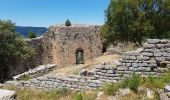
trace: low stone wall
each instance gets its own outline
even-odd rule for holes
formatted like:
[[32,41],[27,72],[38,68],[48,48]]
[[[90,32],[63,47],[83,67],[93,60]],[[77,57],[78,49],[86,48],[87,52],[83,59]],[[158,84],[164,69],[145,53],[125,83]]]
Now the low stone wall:
[[170,40],[166,40],[152,39],[148,39],[146,43],[145,42],[144,47],[142,51],[138,51],[126,52],[123,57],[122,60],[120,60],[121,63],[122,64],[117,67],[117,72],[126,76],[134,72],[136,73],[134,74],[139,74],[144,76],[153,75],[157,76],[164,73],[168,71],[168,67],[170,59]]
[[122,59],[118,62],[117,63],[113,62],[94,65],[94,70],[93,68],[90,72],[90,76],[88,76],[88,74],[75,75],[67,76],[55,75],[57,76],[44,76],[36,78],[23,82],[22,81],[22,86],[43,89],[48,89],[67,88],[71,90],[80,91],[90,89],[96,89],[100,88],[106,83],[114,83],[119,81],[126,77],[128,77],[133,74],[138,74],[144,77],[147,77],[148,75],[152,75],[156,77],[165,73],[169,70],[170,52],[170,40],[168,40],[148,39],[144,46],[143,50],[139,51],[133,51],[124,53],[124,55]]
[[53,69],[57,67],[57,65],[55,64],[50,64],[46,65],[42,65],[33,69],[31,69],[28,71],[18,75],[12,77],[14,81],[15,80],[21,80],[25,77],[30,76],[28,77],[34,78],[40,76],[41,76],[48,73],[53,70]]

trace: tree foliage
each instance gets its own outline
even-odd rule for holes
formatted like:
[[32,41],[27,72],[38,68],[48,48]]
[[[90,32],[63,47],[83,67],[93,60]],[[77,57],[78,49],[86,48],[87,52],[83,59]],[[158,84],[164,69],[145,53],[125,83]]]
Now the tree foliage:
[[29,32],[28,34],[28,38],[36,38],[36,33],[34,32]]
[[101,32],[102,37],[109,43],[115,43],[119,41],[127,41],[135,43],[139,45],[141,45],[143,40],[146,38],[170,38],[170,0],[111,0],[111,2],[108,7],[105,14],[106,18],[105,25],[102,27]]
[[71,22],[68,18],[65,23],[65,26],[71,26]]
[[26,59],[31,56],[32,53],[33,55],[34,50],[30,47],[28,46],[26,42],[24,42],[22,38],[17,34],[15,32],[15,27],[14,23],[13,23],[10,21],[6,21],[0,20],[0,82],[4,82],[3,81],[9,78],[10,70],[14,68],[20,60]]

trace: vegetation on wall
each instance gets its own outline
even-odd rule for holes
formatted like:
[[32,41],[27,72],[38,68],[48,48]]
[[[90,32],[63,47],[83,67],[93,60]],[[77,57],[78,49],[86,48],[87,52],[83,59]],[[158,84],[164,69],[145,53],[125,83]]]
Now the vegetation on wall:
[[170,1],[168,0],[111,0],[111,2],[108,7],[105,15],[106,19],[105,23],[102,27],[101,31],[101,35],[106,41],[106,43],[128,42],[132,42],[139,46],[141,45],[143,40],[147,38],[170,38],[170,12]]
[[0,67],[0,82],[4,82],[5,80],[9,79],[10,70],[11,71],[12,71],[18,63],[21,60],[29,58],[34,53],[34,49],[27,45],[27,43],[23,41],[23,40],[19,35],[15,33],[15,24],[10,21],[8,21],[0,20],[0,62],[1,60]]

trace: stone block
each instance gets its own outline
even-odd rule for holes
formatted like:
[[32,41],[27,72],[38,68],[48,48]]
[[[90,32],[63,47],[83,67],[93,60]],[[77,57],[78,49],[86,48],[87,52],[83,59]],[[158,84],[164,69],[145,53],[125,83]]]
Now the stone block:
[[138,64],[136,63],[132,63],[132,67],[138,67]]
[[135,56],[129,56],[129,59],[132,60],[136,60],[138,58]]
[[162,62],[160,61],[165,61],[165,57],[155,57],[156,61]]
[[161,41],[160,39],[160,43],[165,44],[169,42],[170,41],[166,39],[162,39]]
[[138,71],[150,71],[150,67],[138,67]]
[[140,75],[143,73],[141,72],[135,72],[135,74]]
[[123,73],[128,74],[133,74],[135,72],[131,71],[126,71]]
[[151,44],[155,44],[160,42],[160,40],[158,39],[147,39],[147,43]]
[[165,51],[169,53],[170,53],[170,48],[166,48]]
[[107,73],[110,74],[114,74],[115,72],[115,70],[108,70]]
[[156,44],[156,47],[159,48],[164,48],[165,46],[165,44]]
[[101,70],[102,73],[106,73],[108,71],[106,70]]
[[129,69],[126,67],[117,67],[118,72],[119,71],[124,71]]
[[129,67],[133,64],[130,63],[126,63],[126,66]]
[[129,67],[129,70],[132,71],[137,71],[137,68],[131,67]]
[[156,57],[160,57],[164,54],[160,53],[154,53],[154,56]]
[[153,56],[153,53],[151,53],[143,52],[143,54],[142,52],[143,56],[149,56],[147,57]]
[[152,67],[157,67],[157,64],[155,63],[151,63],[147,66]]
[[95,83],[89,83],[89,86],[92,87],[97,87],[97,84]]
[[170,53],[163,52],[163,56],[166,57],[170,57]]
[[16,100],[16,95],[15,91],[7,90],[3,89],[0,89],[0,100]]
[[170,43],[169,41],[166,45],[165,43],[165,47],[167,48],[170,48]]
[[144,43],[143,47],[145,48],[143,49],[149,49],[157,47],[154,45],[156,44],[152,44]]

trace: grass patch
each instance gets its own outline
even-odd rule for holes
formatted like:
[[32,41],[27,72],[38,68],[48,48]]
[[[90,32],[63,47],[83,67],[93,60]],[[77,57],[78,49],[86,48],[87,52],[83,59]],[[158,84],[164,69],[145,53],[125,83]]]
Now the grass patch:
[[74,100],[95,100],[97,96],[96,93],[97,92],[91,91],[87,91],[85,92],[77,92],[74,96]]
[[116,95],[117,90],[118,92],[119,86],[116,84],[106,84],[103,89],[104,93],[107,95]]
[[65,97],[69,95],[71,95],[73,94],[66,89],[57,90],[53,91],[45,91],[35,90],[27,88],[18,88],[14,86],[10,86],[8,87],[3,87],[6,89],[12,90],[16,91],[17,96],[17,100],[58,100],[62,97]]
[[74,76],[75,75],[79,75],[79,74],[81,70],[82,69],[77,69],[73,71]]

